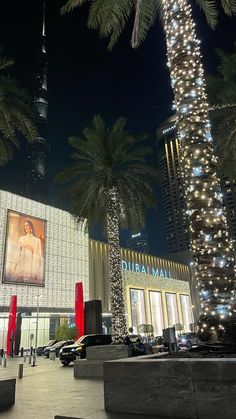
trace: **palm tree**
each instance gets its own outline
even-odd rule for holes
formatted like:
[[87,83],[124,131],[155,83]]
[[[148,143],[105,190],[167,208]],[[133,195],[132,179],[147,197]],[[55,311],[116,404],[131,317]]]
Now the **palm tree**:
[[118,119],[111,128],[106,127],[105,123],[100,116],[95,116],[90,127],[83,129],[83,138],[75,137],[69,138],[69,142],[74,150],[72,157],[75,161],[73,165],[62,172],[56,177],[58,181],[69,183],[68,193],[72,202],[72,213],[77,217],[83,217],[88,219],[88,223],[99,222],[105,223],[106,230],[109,247],[109,273],[111,288],[111,305],[113,334],[115,342],[119,342],[121,338],[127,335],[127,329],[124,302],[120,252],[119,235],[119,227],[129,227],[137,230],[142,227],[144,220],[144,208],[153,206],[154,200],[151,185],[151,181],[156,177],[156,170],[146,163],[146,159],[151,150],[142,144],[145,136],[135,137],[126,130],[126,120],[122,118]]
[[218,49],[216,50],[219,60],[219,64],[217,68],[218,72],[216,76],[207,76],[207,90],[211,105],[210,117],[212,121],[214,138],[216,140],[221,171],[234,182],[236,179],[236,43],[235,46],[235,52],[227,54],[222,50]]
[[8,75],[4,74],[5,70],[9,69],[14,63],[13,59],[9,59],[3,55],[2,47],[0,50],[0,166],[2,166],[12,159],[14,148],[19,148],[20,144],[16,133],[20,133],[30,142],[34,142],[36,139],[38,134],[33,122],[35,115],[33,111],[33,107],[30,102],[28,93],[18,85],[17,81]]
[[[110,38],[108,48],[112,49],[122,33],[129,19],[133,18],[133,27],[131,39],[132,48],[138,47],[144,40],[149,30],[154,24],[159,13],[161,18],[166,36],[168,62],[172,83],[176,110],[181,170],[185,191],[185,196],[189,220],[192,256],[195,262],[195,276],[200,292],[202,310],[200,314],[199,327],[203,338],[211,340],[232,339],[232,318],[236,329],[236,309],[234,296],[234,261],[232,249],[232,242],[229,237],[228,228],[224,211],[219,178],[217,174],[217,159],[214,153],[211,134],[211,127],[208,117],[208,105],[206,95],[204,75],[199,44],[196,34],[190,2],[185,0],[69,0],[62,9],[62,13],[66,13],[87,2],[90,4],[88,26],[93,29],[98,29],[100,36]],[[223,0],[219,2],[214,0],[195,0],[206,16],[208,22],[212,27],[216,26],[218,10],[216,6],[220,3],[225,13],[229,15],[236,13],[236,0]]]

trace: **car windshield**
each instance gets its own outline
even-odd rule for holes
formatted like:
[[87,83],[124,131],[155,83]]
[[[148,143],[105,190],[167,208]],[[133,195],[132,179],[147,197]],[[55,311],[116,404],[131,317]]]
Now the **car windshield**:
[[52,346],[54,346],[54,348],[56,348],[61,346],[66,343],[65,342],[65,341],[61,341],[59,342]]
[[194,333],[186,333],[188,334],[183,334],[179,335],[179,339],[188,338],[188,339],[194,337],[196,337],[196,334]]
[[86,343],[88,339],[86,336],[81,336],[75,343],[77,344],[82,343]]

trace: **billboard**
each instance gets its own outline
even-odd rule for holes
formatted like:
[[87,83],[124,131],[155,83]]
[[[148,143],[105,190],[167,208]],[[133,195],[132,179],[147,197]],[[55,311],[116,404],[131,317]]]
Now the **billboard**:
[[14,284],[23,284],[39,286],[44,286],[45,278],[44,279],[45,263],[45,239],[46,221],[41,219],[24,214],[19,213],[14,211],[8,210],[5,249],[5,253],[3,273],[3,282]]

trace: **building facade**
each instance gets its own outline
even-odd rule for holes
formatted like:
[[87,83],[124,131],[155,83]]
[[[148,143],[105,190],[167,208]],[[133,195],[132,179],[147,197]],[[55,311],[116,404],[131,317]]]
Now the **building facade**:
[[[140,324],[152,324],[155,336],[162,335],[162,329],[180,323],[185,331],[189,331],[193,319],[192,304],[190,292],[190,285],[191,275],[188,266],[183,264],[122,248],[121,251],[121,260],[124,289],[125,304],[128,328],[132,327],[134,333],[138,333]],[[90,268],[89,282],[90,292],[90,299],[101,299],[104,315],[103,320],[105,329],[109,329],[110,303],[110,294],[108,262],[108,245],[94,240],[89,240]]]
[[[89,299],[89,272],[88,235],[85,229],[85,222],[77,223],[69,213],[5,191],[0,191],[0,268],[2,281],[0,285],[0,348],[5,346],[10,300],[12,295],[17,295],[17,310],[21,315],[22,319],[21,334],[21,346],[29,348],[30,344],[29,340],[31,335],[35,336],[37,307],[39,307],[38,340],[37,344],[42,345],[55,335],[55,329],[60,323],[62,319],[66,318],[73,323],[74,319],[75,293],[75,285],[78,281],[83,283],[85,301]],[[29,227],[33,233],[27,242],[27,234]]]
[[[37,334],[37,345],[42,345],[55,336],[55,330],[65,319],[70,325],[74,325],[75,297],[75,287],[77,282],[83,282],[84,300],[101,300],[103,315],[103,330],[105,334],[111,331],[110,288],[109,278],[108,245],[94,240],[89,240],[85,221],[76,222],[68,212],[4,191],[0,191],[0,269],[1,273],[0,292],[0,348],[6,348],[10,300],[13,295],[17,295],[17,312],[21,325],[20,346],[26,348],[36,345],[35,339]],[[163,328],[181,323],[186,331],[190,330],[190,325],[193,321],[190,287],[191,276],[188,266],[183,264],[126,249],[121,249],[121,264],[124,286],[125,307],[128,327],[132,327],[134,332],[138,334],[140,325],[153,324],[155,335],[161,335]]]

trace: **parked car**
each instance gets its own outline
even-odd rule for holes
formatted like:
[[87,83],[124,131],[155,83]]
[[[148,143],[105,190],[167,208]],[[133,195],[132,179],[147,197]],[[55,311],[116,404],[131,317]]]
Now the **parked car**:
[[56,343],[52,346],[47,349],[50,349],[46,352],[48,352],[48,355],[44,354],[49,357],[51,352],[52,354],[54,351],[57,357],[59,356],[59,352],[62,347],[73,344],[76,342],[73,340],[67,340],[65,341],[60,341]]
[[58,340],[53,339],[55,340],[49,340],[47,344],[45,346],[41,346],[37,347],[37,355],[39,356],[44,355],[44,351],[46,347],[50,347],[54,345],[57,341]]
[[89,335],[85,335],[80,337],[74,344],[62,347],[59,353],[60,360],[63,365],[68,365],[77,358],[86,358],[86,348],[91,346],[106,345],[110,344],[112,343],[112,339],[111,335],[93,334]]
[[183,348],[184,347],[188,349],[191,349],[193,345],[198,345],[198,338],[196,334],[196,333],[192,332],[194,333],[186,333],[179,335],[178,339],[177,340],[177,344],[179,348]]

